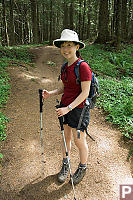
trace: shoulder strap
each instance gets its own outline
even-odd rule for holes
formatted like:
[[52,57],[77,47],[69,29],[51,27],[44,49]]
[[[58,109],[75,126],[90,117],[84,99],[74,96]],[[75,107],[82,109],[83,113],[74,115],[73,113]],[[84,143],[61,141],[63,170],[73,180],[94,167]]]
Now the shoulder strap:
[[76,80],[77,84],[80,84],[80,75],[79,70],[80,64],[83,62],[87,62],[84,60],[79,60],[75,65],[74,72],[75,70]]
[[67,65],[68,62],[66,62],[62,65],[61,70],[61,74],[62,74],[64,70],[66,65]]
[[64,70],[66,65],[68,62],[66,62],[62,65],[60,73],[58,77],[58,81],[60,81],[61,77],[61,73],[62,74]]

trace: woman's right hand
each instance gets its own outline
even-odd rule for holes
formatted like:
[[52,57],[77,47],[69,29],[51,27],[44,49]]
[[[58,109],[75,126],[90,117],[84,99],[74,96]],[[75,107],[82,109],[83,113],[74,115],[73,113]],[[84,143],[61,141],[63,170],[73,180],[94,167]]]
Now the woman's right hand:
[[47,98],[50,97],[50,92],[46,90],[43,90],[42,95],[45,100]]

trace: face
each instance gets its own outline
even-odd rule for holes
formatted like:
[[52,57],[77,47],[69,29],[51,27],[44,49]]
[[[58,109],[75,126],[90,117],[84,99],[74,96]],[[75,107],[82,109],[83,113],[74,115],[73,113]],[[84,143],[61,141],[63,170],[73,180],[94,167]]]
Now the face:
[[63,56],[68,60],[73,59],[71,58],[75,58],[76,54],[76,52],[79,48],[79,44],[76,45],[75,43],[70,41],[71,42],[67,41],[69,42],[65,42],[61,44],[61,52],[62,56]]

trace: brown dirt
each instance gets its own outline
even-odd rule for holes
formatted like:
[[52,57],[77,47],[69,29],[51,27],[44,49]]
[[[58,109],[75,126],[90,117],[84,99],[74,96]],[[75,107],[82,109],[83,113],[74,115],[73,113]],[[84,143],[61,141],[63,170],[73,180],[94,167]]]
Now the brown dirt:
[[[1,177],[0,198],[2,200],[58,200],[73,199],[73,191],[68,178],[67,182],[61,185],[57,181],[57,174],[60,169],[62,157],[61,150],[61,137],[58,120],[55,112],[56,96],[44,101],[43,112],[44,139],[45,159],[46,163],[42,174],[41,152],[40,137],[40,120],[39,105],[38,88],[45,88],[49,90],[54,89],[58,84],[57,79],[63,59],[60,55],[58,48],[48,47],[43,47],[33,48],[32,51],[36,56],[36,68],[29,67],[28,71],[21,66],[16,67],[14,66],[9,67],[9,71],[11,79],[11,94],[8,102],[7,107],[4,111],[10,119],[7,132],[8,136],[2,147],[2,153],[5,155],[2,163],[3,168]],[[131,165],[133,166],[133,160],[127,162],[128,149],[127,147],[121,138],[121,133],[105,121],[105,117],[100,109],[95,108],[95,109],[91,111],[91,118],[90,125],[88,129],[90,134],[97,140],[94,143],[88,136],[87,138],[89,149],[88,168],[86,176],[80,184],[75,187],[76,195],[77,200],[119,200],[119,184],[126,183],[133,183]],[[77,149],[72,140],[72,145],[71,162],[72,172],[74,172],[78,165],[79,159]],[[56,65],[48,65],[52,62],[56,63]]]

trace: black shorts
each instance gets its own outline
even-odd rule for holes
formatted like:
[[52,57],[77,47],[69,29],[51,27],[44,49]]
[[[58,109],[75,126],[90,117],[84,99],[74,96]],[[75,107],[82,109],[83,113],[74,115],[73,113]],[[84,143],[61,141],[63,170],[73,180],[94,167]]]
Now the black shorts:
[[[63,124],[66,124],[72,128],[76,128],[77,129],[79,121],[83,108],[76,108],[78,107],[74,108],[71,112],[70,110],[65,116],[64,114],[64,119]],[[85,110],[85,111],[81,125],[80,129],[83,133],[84,131],[85,130],[86,130],[89,124],[90,116],[90,110],[87,106]],[[60,107],[67,107],[64,105],[60,105]]]

